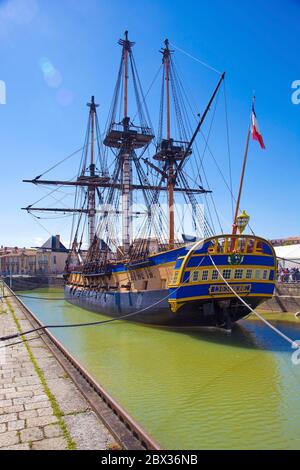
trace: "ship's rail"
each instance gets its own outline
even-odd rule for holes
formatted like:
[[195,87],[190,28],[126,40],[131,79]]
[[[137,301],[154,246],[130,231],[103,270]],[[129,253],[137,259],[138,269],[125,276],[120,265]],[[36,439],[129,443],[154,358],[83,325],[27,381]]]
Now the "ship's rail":
[[[88,401],[91,407],[120,444],[123,448],[131,450],[160,450],[161,448],[157,442],[134,420],[108,392],[99,384],[95,380],[70,353],[54,335],[49,330],[44,330],[44,333],[39,335],[49,348],[60,364]],[[21,307],[26,317],[34,328],[44,326],[40,320],[35,315],[5,283],[6,288],[18,303]]]
[[231,254],[235,253],[244,254],[255,254],[259,255],[264,253],[266,246],[269,252],[270,250],[275,257],[275,253],[271,243],[264,239],[253,235],[231,235],[222,235],[214,236],[206,240],[210,242],[208,249],[208,253],[211,255],[220,254]]

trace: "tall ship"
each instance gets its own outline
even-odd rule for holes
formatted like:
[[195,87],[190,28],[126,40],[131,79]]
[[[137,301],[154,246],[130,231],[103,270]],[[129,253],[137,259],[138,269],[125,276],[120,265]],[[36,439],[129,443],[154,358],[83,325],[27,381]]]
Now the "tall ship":
[[[250,314],[248,306],[254,309],[273,295],[276,276],[276,256],[270,242],[253,234],[244,234],[250,218],[244,211],[240,214],[240,202],[250,137],[255,123],[249,123],[240,187],[235,207],[231,233],[216,232],[210,212],[202,202],[212,201],[212,192],[208,186],[197,142],[204,123],[212,113],[226,74],[220,75],[206,107],[191,126],[188,116],[190,110],[185,102],[185,92],[173,58],[174,53],[166,39],[161,50],[162,63],[158,74],[161,78],[161,93],[158,132],[154,131],[133,53],[134,42],[129,41],[127,30],[123,39],[119,40],[121,59],[111,106],[105,130],[101,134],[97,106],[93,95],[88,105],[89,109],[87,130],[82,150],[80,170],[76,178],[71,180],[45,179],[40,175],[33,179],[23,181],[60,188],[71,187],[75,189],[74,207],[37,207],[33,204],[25,208],[30,213],[52,211],[56,213],[73,214],[72,237],[65,275],[65,299],[80,307],[116,318],[153,325],[186,328],[209,326],[231,329],[233,323]],[[180,217],[175,213],[178,205],[185,208]],[[208,137],[204,148],[209,150]]]

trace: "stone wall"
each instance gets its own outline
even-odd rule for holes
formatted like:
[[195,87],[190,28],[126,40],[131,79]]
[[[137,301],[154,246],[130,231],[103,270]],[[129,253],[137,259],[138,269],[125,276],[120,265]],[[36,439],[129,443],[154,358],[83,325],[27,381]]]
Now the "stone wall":
[[64,287],[64,280],[62,276],[51,275],[27,276],[23,276],[12,276],[11,278],[8,276],[2,278],[9,287],[11,282],[11,287],[14,291],[29,290],[40,288],[45,288],[50,286],[55,287]]
[[261,305],[261,308],[265,310],[277,312],[288,312],[295,313],[300,312],[300,284],[295,284],[291,283],[289,284],[278,284],[273,299],[266,302]]

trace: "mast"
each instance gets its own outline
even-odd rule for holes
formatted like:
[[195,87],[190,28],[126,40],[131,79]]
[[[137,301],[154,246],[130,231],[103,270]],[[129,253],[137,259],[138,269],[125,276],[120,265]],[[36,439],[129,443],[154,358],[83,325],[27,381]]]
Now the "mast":
[[[122,220],[122,232],[123,248],[125,255],[128,253],[132,238],[131,228],[132,230],[132,218],[130,214],[132,203],[132,190],[131,192],[132,175],[131,152],[130,145],[125,141],[124,146],[120,153],[120,157],[122,161],[122,211],[123,215]],[[125,39],[119,41],[123,48],[124,76],[124,91],[123,114],[123,120],[122,124],[125,136],[128,133],[130,128],[130,119],[128,115],[128,60],[129,52],[133,44],[128,39],[128,31],[125,31]]]
[[[96,186],[88,186],[88,224],[89,242],[89,246],[91,246],[93,242],[95,235],[96,211]],[[86,105],[90,108],[91,131],[90,158],[89,173],[91,180],[95,175],[94,150],[94,137],[95,123],[95,119],[96,107],[99,106],[95,104],[94,96],[91,97],[91,102]]]
[[[174,159],[171,153],[168,162],[168,178],[167,182],[168,194],[168,208],[169,230],[169,249],[173,249],[174,247],[175,238],[174,233],[175,229],[174,216]],[[169,42],[167,38],[164,43],[165,43],[165,47],[163,50],[163,62],[165,69],[165,75],[166,97],[166,127],[167,141],[170,141],[170,96],[169,88],[170,82],[170,56],[171,52],[169,48]]]

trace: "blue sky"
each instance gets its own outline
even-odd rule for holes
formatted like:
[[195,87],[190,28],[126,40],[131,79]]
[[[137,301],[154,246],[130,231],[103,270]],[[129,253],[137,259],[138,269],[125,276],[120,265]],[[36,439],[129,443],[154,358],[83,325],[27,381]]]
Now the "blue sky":
[[[236,193],[246,137],[252,91],[256,92],[256,111],[267,149],[264,153],[255,142],[251,142],[242,205],[251,216],[251,224],[256,233],[266,237],[300,235],[299,216],[300,135],[299,131],[300,107],[291,103],[291,83],[300,78],[299,58],[300,54],[300,2],[295,0],[279,1],[255,0],[239,2],[232,0],[210,2],[202,0],[143,1],[63,0],[1,0],[0,6],[0,79],[6,82],[8,103],[0,106],[0,124],[1,159],[0,176],[1,214],[0,244],[8,245],[31,246],[48,237],[48,233],[20,208],[31,203],[45,193],[20,181],[24,178],[34,177],[81,146],[83,142],[87,117],[85,104],[93,93],[99,103],[100,120],[105,121],[112,95],[121,50],[116,43],[127,28],[136,44],[134,52],[143,85],[147,89],[160,63],[159,49],[166,36],[177,46],[216,68],[227,72],[226,84],[229,116],[234,185]],[[201,112],[217,80],[217,75],[177,51],[176,59]],[[220,185],[212,169],[209,181],[215,192],[216,203],[226,219],[230,220],[230,206],[228,194]],[[68,240],[68,218],[42,222],[50,233],[61,233],[64,240]],[[221,167],[226,165],[224,142],[216,135],[214,150]],[[77,173],[78,161],[72,159],[70,164],[55,175],[72,177]],[[153,121],[157,120],[158,102],[154,94],[149,105]],[[51,63],[56,72],[50,81],[44,73]],[[208,175],[211,164],[208,159]]]

